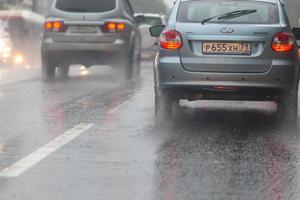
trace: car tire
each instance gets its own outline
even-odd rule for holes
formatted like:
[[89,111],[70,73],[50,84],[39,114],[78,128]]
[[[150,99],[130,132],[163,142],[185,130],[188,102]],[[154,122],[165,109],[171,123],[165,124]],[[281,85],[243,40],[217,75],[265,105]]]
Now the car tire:
[[58,68],[58,75],[60,79],[65,80],[68,78],[69,74],[70,66],[68,65],[60,65]]
[[132,81],[130,80],[135,79],[140,75],[141,61],[141,54],[140,49],[135,46],[134,46],[132,51],[128,52],[130,53],[121,54],[118,59],[117,65],[119,65],[116,67],[122,68],[122,73],[125,80],[126,81]]
[[132,52],[132,63],[133,67],[132,71],[133,77],[131,78],[136,79],[140,76],[141,68],[141,48],[140,43],[136,42],[135,41],[134,50]]
[[136,52],[135,56],[134,54],[133,63],[133,68],[132,77],[133,79],[137,79],[140,75],[141,71],[141,54],[140,52]]
[[113,66],[116,70],[116,72],[122,80],[126,81],[130,81],[132,79],[133,69],[132,57],[131,55],[126,53],[127,54],[119,54],[119,56],[115,58],[116,60]]
[[45,56],[45,57],[42,58],[42,75],[45,81],[46,80],[51,80],[55,77],[55,73],[56,69],[55,65],[49,58]]
[[159,89],[155,89],[155,119],[156,125],[160,126],[172,118],[173,100],[171,96],[168,91]]
[[298,96],[297,92],[291,92],[283,94],[282,94],[278,100],[277,101],[277,108],[278,106],[277,113],[277,117],[281,125],[283,125],[286,127],[293,129],[297,128],[298,118]]

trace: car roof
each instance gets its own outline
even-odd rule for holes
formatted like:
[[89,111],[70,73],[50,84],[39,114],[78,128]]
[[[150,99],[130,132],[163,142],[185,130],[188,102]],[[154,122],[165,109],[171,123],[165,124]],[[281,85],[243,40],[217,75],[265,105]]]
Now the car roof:
[[[112,0],[116,2],[116,7],[112,10],[107,11],[103,12],[99,12],[89,13],[88,14],[92,16],[97,16],[103,18],[112,18],[116,17],[117,18],[124,15],[124,7],[122,2],[126,0]],[[61,17],[63,18],[68,17],[72,19],[81,15],[83,14],[79,12],[78,13],[72,12],[67,12],[60,10],[56,8],[56,4],[58,0],[53,0],[52,5],[50,9],[49,13],[47,17]]]
[[163,14],[153,13],[136,13],[135,16],[139,15],[143,15],[147,17],[158,17],[159,18],[165,16]]
[[[265,2],[277,4],[278,2],[278,0],[246,0],[247,1],[252,1]],[[201,0],[180,0],[181,2],[196,1],[203,1]],[[231,0],[219,0],[222,1],[233,1]],[[233,0],[236,1],[246,1],[244,0]],[[283,0],[279,0],[282,4],[283,2]]]

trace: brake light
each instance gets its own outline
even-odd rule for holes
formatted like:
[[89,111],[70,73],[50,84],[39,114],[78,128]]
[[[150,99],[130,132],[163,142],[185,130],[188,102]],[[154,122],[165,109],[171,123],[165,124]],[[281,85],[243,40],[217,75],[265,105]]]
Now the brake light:
[[110,22],[105,25],[107,26],[105,26],[108,31],[115,31],[116,29],[116,23],[114,23]]
[[170,30],[163,32],[160,37],[160,44],[161,48],[165,49],[174,50],[179,50],[183,46],[181,34],[178,32],[174,30]]
[[45,30],[51,32],[63,32],[65,31],[65,27],[64,22],[60,21],[47,21],[49,22],[45,22],[44,27]]
[[117,30],[122,31],[126,28],[126,27],[125,23],[118,23],[117,26]]
[[52,22],[45,22],[44,26],[45,30],[49,31],[52,30],[53,24]]
[[125,30],[126,28],[126,24],[121,22],[109,22],[105,23],[104,27],[104,31],[107,32],[115,33],[117,32],[121,32]]
[[288,52],[293,50],[294,48],[295,42],[293,34],[282,32],[279,33],[275,34],[273,38],[272,45],[272,49],[276,52]]
[[213,89],[223,91],[234,91],[238,89],[238,87],[230,86],[214,86]]

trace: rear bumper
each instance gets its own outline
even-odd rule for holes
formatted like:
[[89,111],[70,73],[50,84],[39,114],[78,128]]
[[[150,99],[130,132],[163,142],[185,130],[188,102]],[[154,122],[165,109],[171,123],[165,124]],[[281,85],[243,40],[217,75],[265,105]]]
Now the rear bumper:
[[125,55],[128,51],[130,45],[128,41],[121,39],[117,39],[111,43],[71,43],[53,42],[53,40],[49,38],[42,42],[42,57],[53,61],[60,64],[82,64],[86,66],[89,66],[103,64],[113,64],[117,59],[121,55]]
[[50,38],[46,38],[42,43],[42,51],[45,52],[67,51],[95,51],[114,52],[118,52],[126,50],[129,48],[129,43],[127,40],[121,39],[116,39],[114,42],[110,43],[85,43],[63,42],[55,42]]
[[[157,58],[154,65],[156,86],[161,89],[168,89],[182,94],[187,93],[196,93],[217,94],[227,94],[232,93],[238,96],[243,94],[248,95],[248,94],[260,96],[267,96],[284,91],[288,91],[294,88],[298,81],[297,79],[298,67],[295,67],[296,64],[288,62],[282,62],[274,63],[268,72],[262,73],[221,73],[199,72],[194,72],[188,71],[182,67],[181,62],[179,57],[175,57],[170,57]],[[237,88],[236,91],[220,91],[215,89],[214,86],[228,86]],[[223,99],[220,95],[220,99]],[[214,99],[212,96],[210,99]],[[218,99],[216,96],[215,99]]]

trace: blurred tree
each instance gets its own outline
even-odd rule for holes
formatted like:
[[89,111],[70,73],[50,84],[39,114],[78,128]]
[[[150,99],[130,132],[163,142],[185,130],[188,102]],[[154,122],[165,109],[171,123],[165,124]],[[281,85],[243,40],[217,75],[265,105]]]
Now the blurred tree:
[[299,22],[298,22],[300,15],[300,1],[298,0],[285,0],[286,8],[292,25],[295,26],[300,26]]
[[135,12],[143,12],[160,13],[165,13],[167,9],[166,5],[163,0],[130,0],[131,3],[133,7]]

